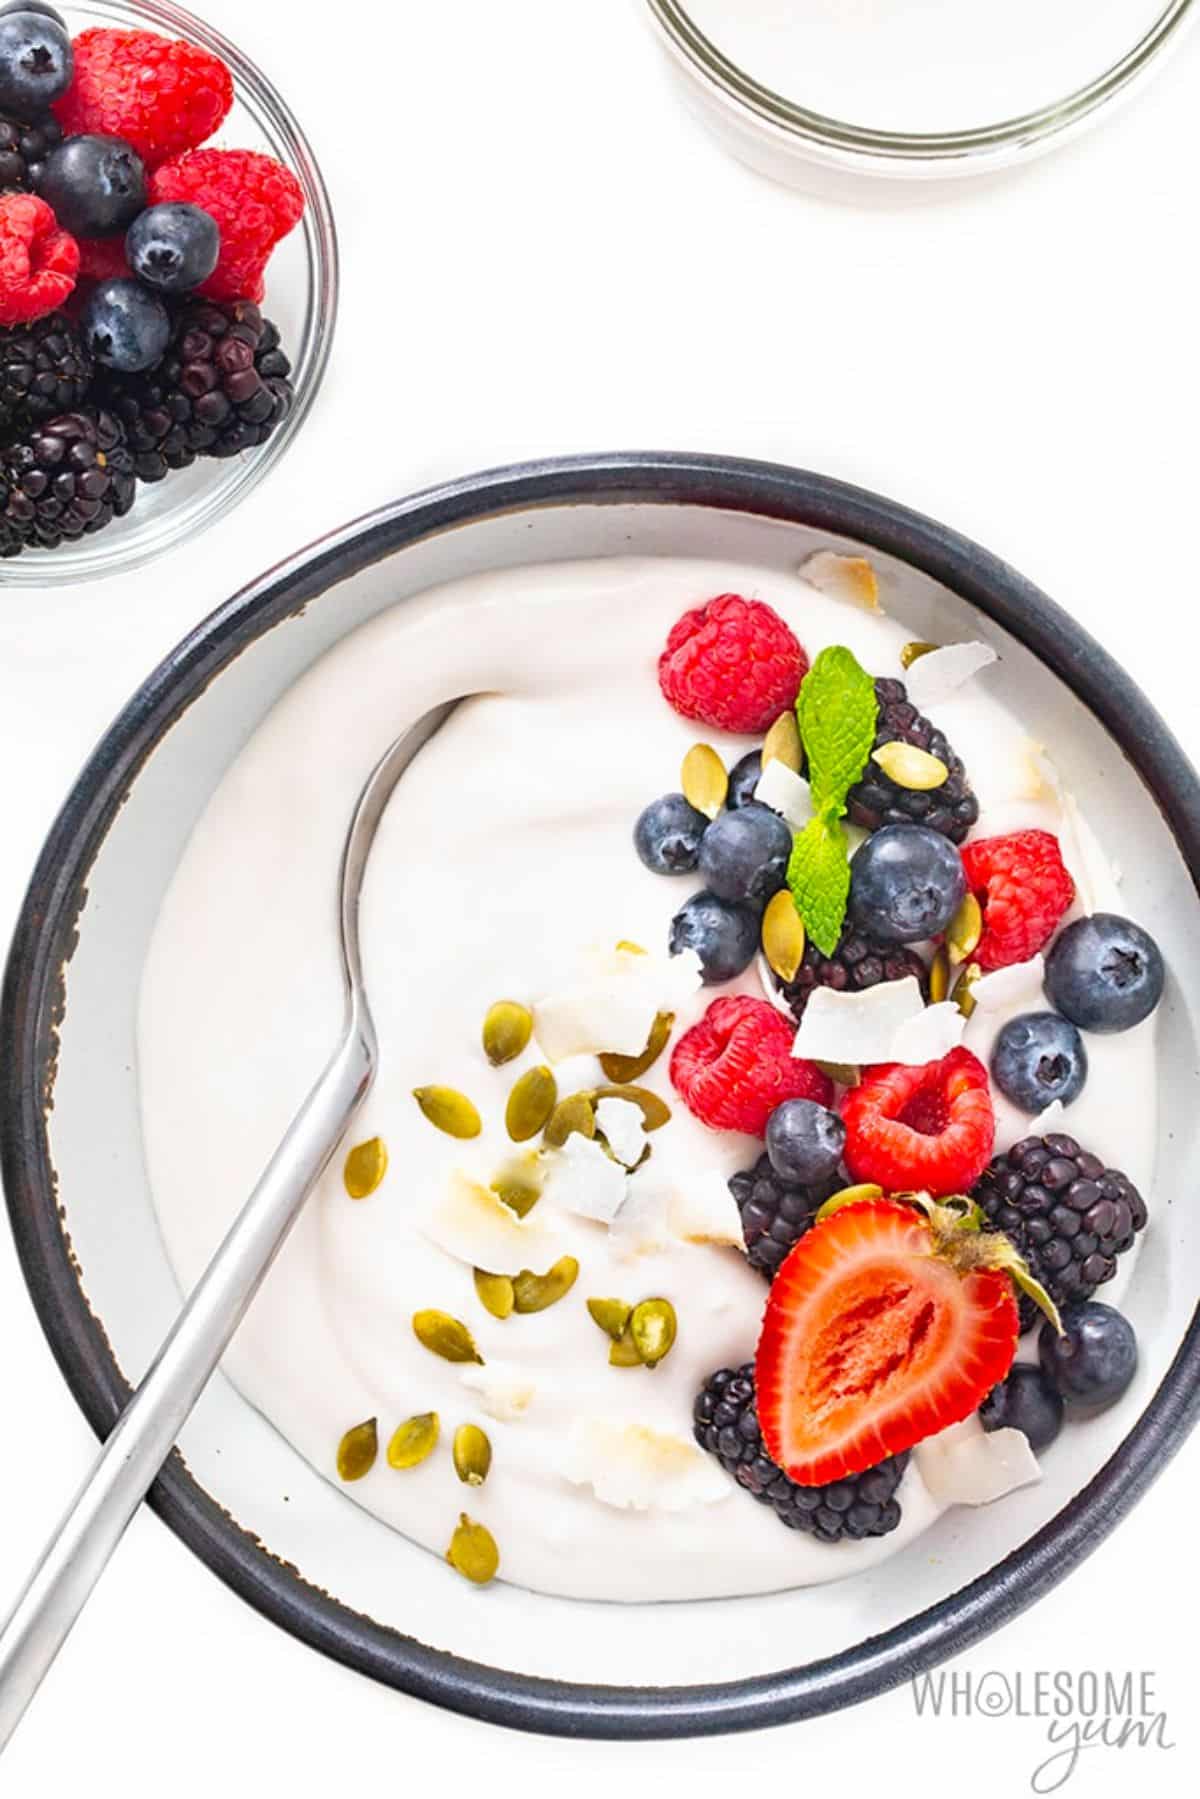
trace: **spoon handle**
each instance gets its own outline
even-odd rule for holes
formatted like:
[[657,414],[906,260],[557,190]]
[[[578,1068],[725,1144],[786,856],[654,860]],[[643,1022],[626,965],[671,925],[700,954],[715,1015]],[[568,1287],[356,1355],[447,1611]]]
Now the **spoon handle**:
[[304,1202],[327,1165],[374,1078],[374,1042],[370,1023],[355,1010],[342,1044],[294,1120],[251,1195],[191,1295],[149,1369],[118,1420],[0,1632],[0,1751],[10,1738],[172,1446],[283,1243]]

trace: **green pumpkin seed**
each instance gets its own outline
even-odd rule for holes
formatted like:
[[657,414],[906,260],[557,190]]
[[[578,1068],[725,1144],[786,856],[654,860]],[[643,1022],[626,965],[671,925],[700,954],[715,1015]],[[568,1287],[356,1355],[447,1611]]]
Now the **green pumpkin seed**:
[[782,888],[772,897],[763,914],[761,929],[761,944],[768,964],[782,982],[787,983],[794,979],[802,963],[806,940],[805,928],[790,890]]
[[644,1365],[628,1324],[621,1335],[610,1343],[608,1360],[611,1366],[624,1368],[639,1367]]
[[475,1106],[464,1094],[448,1087],[432,1085],[413,1090],[413,1095],[425,1117],[438,1129],[457,1139],[470,1139],[480,1135],[482,1128],[480,1116]]
[[482,1042],[485,1054],[490,1064],[498,1067],[513,1060],[523,1052],[531,1039],[533,1027],[533,1016],[528,1008],[516,1002],[505,1000],[492,1005],[485,1016],[482,1029]]
[[351,1199],[358,1200],[369,1196],[381,1185],[388,1166],[388,1154],[383,1140],[378,1136],[352,1147],[346,1158],[343,1171],[344,1188]]
[[483,1364],[483,1360],[466,1325],[445,1312],[434,1309],[424,1309],[413,1314],[412,1325],[414,1333],[424,1347],[449,1362]]
[[942,647],[935,643],[924,641],[910,641],[903,646],[900,652],[900,662],[903,669],[907,670],[922,657]]
[[542,1192],[543,1173],[537,1152],[531,1152],[509,1165],[491,1182],[491,1190],[519,1217],[525,1217],[537,1202]]
[[973,892],[968,891],[946,930],[945,945],[950,966],[955,967],[966,961],[977,948],[983,933],[983,915],[980,903]]
[[463,1424],[455,1433],[452,1448],[453,1465],[460,1481],[472,1486],[481,1486],[486,1479],[491,1466],[492,1456],[491,1444],[485,1432],[475,1424]]
[[549,1148],[561,1148],[572,1134],[578,1134],[590,1140],[596,1136],[595,1108],[587,1092],[579,1092],[557,1103],[546,1124],[543,1134],[543,1144]]
[[514,1292],[512,1279],[505,1275],[497,1275],[475,1268],[474,1273],[474,1285],[478,1297],[489,1314],[500,1320],[508,1319],[514,1309]]
[[761,764],[764,769],[771,760],[778,760],[795,773],[800,774],[802,766],[802,750],[797,718],[794,710],[788,710],[779,716],[769,729],[764,740],[761,757]]
[[531,1314],[545,1310],[562,1299],[575,1283],[579,1272],[578,1260],[569,1255],[561,1258],[542,1276],[525,1269],[513,1277],[514,1307],[517,1314]]
[[934,956],[931,964],[929,976],[929,994],[931,1003],[941,1003],[946,999],[949,991],[950,961],[945,947],[939,947]]
[[586,1302],[588,1313],[599,1328],[615,1341],[620,1340],[626,1331],[633,1308],[625,1302],[615,1298],[592,1298]]
[[872,758],[897,785],[909,791],[932,791],[945,784],[949,775],[949,768],[941,759],[914,745],[897,740],[885,744],[872,752]]
[[600,1054],[599,1061],[606,1077],[611,1083],[624,1084],[637,1081],[657,1060],[666,1046],[675,1023],[675,1014],[661,1011],[655,1018],[644,1050],[638,1056],[626,1056],[613,1053]]
[[413,1416],[397,1427],[388,1444],[386,1455],[389,1466],[398,1470],[408,1470],[421,1464],[433,1453],[440,1436],[440,1420],[436,1411]]
[[859,1066],[822,1061],[817,1061],[815,1065],[831,1080],[838,1085],[849,1088],[857,1086],[862,1078]]
[[654,1298],[642,1302],[634,1308],[629,1323],[629,1331],[640,1358],[645,1366],[653,1368],[666,1357],[675,1343],[677,1332],[677,1314],[670,1300]]
[[506,1109],[506,1127],[511,1140],[518,1142],[528,1141],[543,1129],[555,1107],[557,1099],[557,1085],[551,1070],[543,1065],[529,1070],[519,1078],[510,1093]]
[[377,1420],[372,1418],[351,1428],[343,1435],[338,1446],[336,1461],[338,1474],[343,1481],[350,1482],[363,1478],[371,1469],[376,1461],[378,1450]]
[[970,1019],[976,1008],[976,1001],[972,989],[981,976],[983,971],[978,963],[970,962],[963,970],[955,986],[952,997],[960,1012],[964,1018]]
[[718,754],[708,744],[696,744],[686,753],[681,770],[681,788],[688,803],[711,820],[715,819],[725,803],[728,790],[728,775]]
[[594,1102],[604,1098],[618,1098],[637,1105],[642,1112],[644,1128],[649,1132],[657,1130],[670,1121],[672,1111],[659,1095],[644,1087],[628,1084],[612,1084],[593,1089],[590,1096]]
[[484,1526],[471,1519],[463,1512],[446,1551],[446,1559],[454,1569],[474,1584],[485,1585],[497,1574],[500,1562],[499,1552],[493,1536]]
[[884,1198],[883,1188],[875,1184],[865,1183],[842,1189],[830,1196],[819,1209],[816,1215],[817,1222],[822,1221],[844,1207],[850,1205],[875,1201]]

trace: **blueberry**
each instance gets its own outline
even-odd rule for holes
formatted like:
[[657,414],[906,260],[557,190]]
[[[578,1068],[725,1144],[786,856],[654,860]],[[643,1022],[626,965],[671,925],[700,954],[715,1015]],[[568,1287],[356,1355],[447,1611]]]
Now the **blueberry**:
[[1068,1406],[1076,1405],[1099,1410],[1115,1402],[1126,1392],[1139,1364],[1135,1331],[1123,1315],[1108,1305],[1093,1301],[1072,1308],[1061,1316],[1065,1333],[1060,1337],[1048,1320],[1039,1334],[1039,1358],[1044,1372]]
[[707,891],[702,891],[688,899],[672,921],[669,938],[669,953],[677,954],[690,948],[700,956],[703,984],[712,985],[732,980],[748,967],[757,950],[759,941],[759,917],[752,908],[728,902]]
[[762,772],[762,752],[755,749],[743,756],[734,766],[729,775],[729,783],[726,803],[729,810],[736,810],[750,803],[754,797],[754,792]]
[[792,831],[779,815],[755,801],[723,813],[709,826],[700,847],[698,868],[709,889],[722,899],[761,906],[784,885],[792,845]]
[[1038,1452],[1048,1447],[1060,1434],[1065,1402],[1041,1368],[1025,1364],[1014,1364],[1005,1380],[994,1388],[979,1408],[979,1417],[985,1431],[991,1432],[1004,1428],[1014,1428],[1024,1432],[1032,1450]]
[[997,1038],[991,1056],[991,1074],[1001,1092],[1018,1108],[1032,1115],[1057,1100],[1068,1106],[1082,1090],[1088,1074],[1088,1059],[1080,1034],[1071,1023],[1052,1012],[1024,1013],[1007,1021]]
[[96,284],[85,305],[81,317],[81,331],[85,344],[95,360],[107,367],[124,372],[134,372],[151,367],[160,360],[165,352],[171,333],[170,318],[163,301],[132,279],[113,279]]
[[142,209],[145,202],[145,170],[141,159],[131,145],[118,137],[95,134],[84,134],[68,138],[47,157],[38,182],[38,193],[52,207],[60,225],[74,236],[105,237],[124,230]]
[[927,827],[912,825],[887,825],[870,836],[853,857],[851,864],[850,910],[861,931],[880,942],[911,943],[934,937],[949,924],[966,893],[967,883],[958,849],[943,836]]
[[27,120],[36,118],[48,111],[51,105],[69,87],[73,72],[73,55],[69,36],[63,21],[51,12],[26,8],[0,13],[0,109]]
[[1047,956],[1044,989],[1053,1006],[1080,1028],[1100,1033],[1122,1032],[1143,1021],[1159,1005],[1166,979],[1163,959],[1156,942],[1139,926],[1125,918],[1109,913],[1098,913],[1072,923],[1060,935]]
[[696,868],[702,839],[709,826],[708,818],[688,803],[682,793],[672,793],[650,803],[639,816],[634,829],[634,844],[641,861],[655,873],[670,875],[688,873]]
[[147,208],[134,219],[125,237],[126,255],[134,275],[161,292],[178,293],[194,288],[211,274],[217,263],[220,247],[220,230],[211,215],[198,206],[187,203],[166,203]]
[[793,1099],[782,1103],[770,1114],[765,1135],[766,1152],[773,1170],[783,1181],[809,1186],[824,1180],[838,1168],[846,1140],[846,1126],[837,1114],[811,1100]]

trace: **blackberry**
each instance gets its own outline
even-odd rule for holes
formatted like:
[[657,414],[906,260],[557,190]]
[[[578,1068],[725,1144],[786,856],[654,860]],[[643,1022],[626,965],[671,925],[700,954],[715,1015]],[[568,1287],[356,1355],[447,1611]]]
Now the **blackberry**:
[[29,426],[0,450],[0,550],[11,557],[27,547],[54,547],[99,530],[128,511],[133,502],[135,483],[132,463],[120,425],[109,413],[90,409],[71,412]]
[[895,1496],[910,1456],[905,1451],[858,1475],[821,1486],[804,1487],[793,1482],[766,1453],[757,1416],[751,1363],[739,1369],[722,1369],[711,1375],[694,1403],[694,1433],[698,1443],[717,1458],[724,1470],[761,1503],[771,1506],[784,1526],[811,1534],[824,1543],[884,1536],[898,1528],[902,1510]]
[[291,363],[280,347],[279,329],[248,301],[225,307],[191,299],[175,310],[171,341],[160,364],[145,373],[130,376],[102,370],[97,380],[105,402],[124,426],[140,480],[159,481],[170,471],[188,467],[199,455],[225,459],[265,442],[290,412],[295,394],[289,379]]
[[734,1173],[728,1184],[739,1210],[749,1262],[771,1280],[786,1256],[813,1223],[819,1207],[845,1183],[838,1174],[812,1186],[784,1181],[773,1169],[768,1154],[763,1154],[752,1168]]
[[960,845],[979,818],[979,806],[962,763],[940,731],[909,702],[904,682],[894,679],[876,679],[875,690],[879,710],[873,749],[899,740],[927,751],[945,764],[949,771],[947,781],[937,789],[922,792],[900,787],[873,761],[868,762],[866,775],[848,792],[849,821],[871,832],[887,824],[923,824]]
[[[1028,1261],[1031,1271],[1061,1308],[1085,1301],[1116,1273],[1117,1258],[1130,1248],[1147,1221],[1147,1209],[1140,1193],[1124,1173],[1105,1168],[1099,1158],[1081,1149],[1074,1137],[1056,1133],[1022,1140],[1005,1154],[995,1157],[971,1193],[994,1226],[1009,1236]],[[1020,1295],[1021,1331],[1029,1330],[1040,1316],[1032,1301]]]
[[49,418],[71,411],[86,398],[92,379],[92,363],[69,319],[59,311],[25,324],[0,328],[0,429]]
[[791,982],[776,984],[797,1022],[801,1021],[810,993],[819,986],[839,991],[862,991],[879,984],[913,976],[918,980],[924,998],[928,1000],[928,968],[916,951],[900,945],[879,943],[852,928],[843,934],[832,957],[824,957],[811,942],[807,943],[800,967]]
[[0,192],[35,191],[44,164],[50,154],[62,141],[63,133],[58,121],[50,114],[31,123],[6,115],[0,115]]

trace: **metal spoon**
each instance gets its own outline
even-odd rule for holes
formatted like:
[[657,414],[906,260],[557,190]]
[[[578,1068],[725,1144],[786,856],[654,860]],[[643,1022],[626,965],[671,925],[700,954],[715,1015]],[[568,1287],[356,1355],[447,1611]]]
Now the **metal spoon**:
[[106,1441],[91,1472],[55,1532],[0,1633],[0,1750],[9,1740],[191,1412],[308,1197],[374,1082],[378,1045],[362,973],[358,917],[362,880],[380,819],[400,776],[458,702],[449,702],[429,712],[389,748],[361,791],[344,843],[338,883],[338,920],[345,995],[345,1020],[339,1044]]

